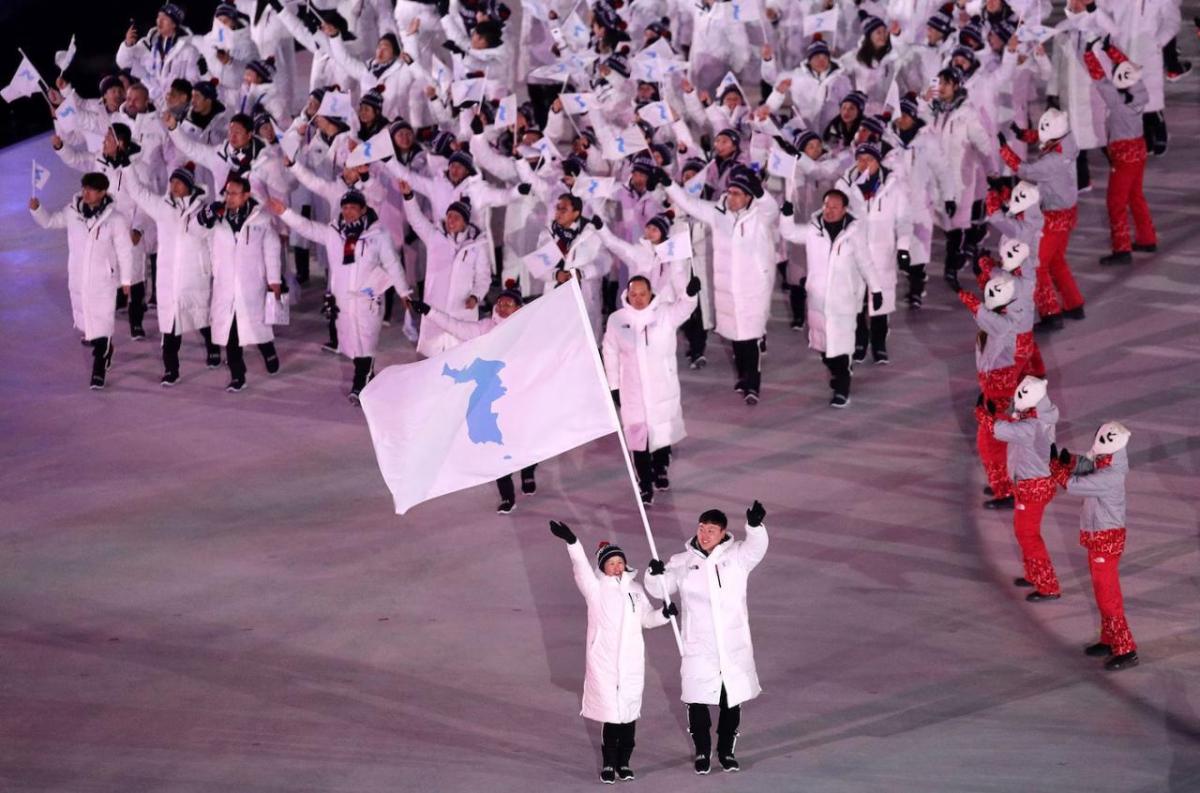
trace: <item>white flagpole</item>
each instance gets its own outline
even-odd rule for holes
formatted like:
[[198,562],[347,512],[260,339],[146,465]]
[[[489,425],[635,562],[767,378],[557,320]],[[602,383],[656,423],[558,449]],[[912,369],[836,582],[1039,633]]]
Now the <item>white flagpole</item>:
[[31,161],[31,198],[36,197],[37,189],[37,165],[35,161]]
[[[589,317],[584,302],[577,277],[572,276],[569,283],[578,309],[580,320],[584,327],[587,335],[592,341],[591,354],[597,375],[597,384],[604,392],[604,400],[617,435],[631,485],[633,489],[638,510],[652,557],[656,559],[660,558],[641,497],[630,455],[616,409],[606,386],[607,380]],[[670,619],[678,649],[682,655],[682,640],[677,620],[673,615]]]

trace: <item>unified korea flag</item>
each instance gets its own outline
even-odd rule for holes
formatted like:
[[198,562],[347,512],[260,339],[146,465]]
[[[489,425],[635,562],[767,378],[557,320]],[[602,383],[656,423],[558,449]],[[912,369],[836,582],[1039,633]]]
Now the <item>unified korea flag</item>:
[[359,145],[351,152],[346,161],[346,167],[354,167],[378,161],[394,156],[394,145],[388,130],[384,129],[365,142]]
[[397,515],[433,497],[489,482],[618,430],[618,422],[577,281],[573,279],[520,309],[490,331],[437,356],[411,364],[387,367],[362,392],[361,401],[383,478],[393,496]]

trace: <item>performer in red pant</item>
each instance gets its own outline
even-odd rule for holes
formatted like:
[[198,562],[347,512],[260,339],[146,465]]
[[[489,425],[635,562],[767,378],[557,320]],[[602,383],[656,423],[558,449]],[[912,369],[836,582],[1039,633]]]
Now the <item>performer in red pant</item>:
[[[1141,80],[1141,69],[1127,59],[1123,52],[1113,45],[1102,49],[1098,43],[1083,56],[1087,69],[1108,109],[1106,122],[1108,141],[1107,152],[1112,168],[1106,196],[1113,253],[1100,259],[1102,265],[1132,264],[1132,250],[1151,252],[1156,251],[1157,236],[1143,189],[1143,178],[1147,156],[1142,115],[1149,98],[1148,90]],[[1112,63],[1111,80],[1107,77],[1100,60],[1101,51]],[[1136,238],[1131,238],[1128,219],[1131,210],[1133,215]]]
[[1062,313],[1043,314],[1039,328],[1054,330],[1062,327],[1062,317],[1084,319],[1084,300],[1067,263],[1066,255],[1071,233],[1078,223],[1077,204],[1078,192],[1076,162],[1079,150],[1070,131],[1068,113],[1052,108],[1043,113],[1038,123],[1037,140],[1041,143],[1039,159],[1025,163],[1008,145],[1003,133],[999,134],[1001,158],[1021,179],[1035,183],[1039,189],[1041,206],[1044,217],[1042,233],[1038,251],[1039,267],[1037,274],[1039,289],[1043,294],[1052,286],[1061,296]]
[[1007,466],[1014,483],[1015,503],[1013,526],[1015,535],[1022,553],[1024,576],[1013,581],[1018,586],[1032,586],[1036,589],[1026,597],[1030,603],[1061,598],[1061,588],[1041,532],[1042,515],[1058,489],[1047,461],[1054,436],[1059,411],[1048,397],[1046,380],[1026,375],[1013,395],[1013,411],[991,413],[994,437],[1007,444]]
[[1108,657],[1104,667],[1112,672],[1138,665],[1137,649],[1125,615],[1119,579],[1119,560],[1124,551],[1126,538],[1125,517],[1126,508],[1125,481],[1129,466],[1126,449],[1130,436],[1130,431],[1118,422],[1106,422],[1097,432],[1091,449],[1086,455],[1075,457],[1067,450],[1052,449],[1054,477],[1070,494],[1083,497],[1080,526],[1080,543],[1088,552],[1089,569],[1101,620],[1099,641],[1085,648],[1085,653],[1092,657]]
[[992,498],[984,502],[985,509],[1011,509],[1014,503],[1011,479],[1008,475],[1005,444],[993,435],[991,414],[1007,410],[1021,373],[1017,359],[1018,318],[1008,315],[1006,309],[1016,298],[1016,282],[1010,274],[1002,271],[995,274],[985,285],[983,302],[975,294],[959,289],[959,300],[973,313],[978,329],[976,347],[977,376],[981,392],[975,411],[977,423],[977,446]]

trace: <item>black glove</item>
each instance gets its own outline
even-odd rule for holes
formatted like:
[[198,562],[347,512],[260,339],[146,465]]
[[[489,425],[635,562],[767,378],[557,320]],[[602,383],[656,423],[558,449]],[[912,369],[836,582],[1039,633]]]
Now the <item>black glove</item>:
[[983,393],[981,392],[977,398],[976,407],[983,407],[985,402],[985,398]]
[[650,575],[662,575],[665,570],[665,565],[661,559],[651,559],[648,563],[647,567]]
[[576,536],[566,524],[551,520],[549,522],[551,533],[555,536],[563,540],[569,545],[576,543]]
[[455,42],[448,40],[443,42],[442,47],[452,53],[460,55],[464,55],[465,51]]
[[1001,147],[1007,147],[1007,139],[1003,132],[997,132],[997,139]]
[[522,195],[529,195],[532,190],[532,185],[528,183],[521,183],[517,185],[517,191]]
[[419,238],[417,234],[410,228],[405,232],[404,239],[404,243],[408,245],[413,245],[417,242]]
[[604,223],[598,214],[592,217],[591,221],[594,227],[598,230],[602,229],[604,227]]
[[759,501],[755,500],[750,508],[746,512],[747,524],[755,528],[761,526],[766,514],[765,509]]
[[944,208],[947,216],[952,216],[956,213],[957,207],[957,203],[954,201],[946,201],[944,204]]
[[662,613],[664,617],[669,618],[674,616],[678,616],[678,610],[677,605],[673,602],[668,602],[662,609]]
[[268,0],[268,3],[275,11],[279,12],[283,12],[283,4],[281,0]]
[[1051,444],[1049,461],[1052,463],[1059,457],[1059,451],[1055,443]]
[[410,302],[412,310],[418,314],[423,316],[428,314],[431,310],[430,305],[422,301],[413,298]]
[[693,297],[698,295],[701,290],[701,282],[697,275],[693,275],[688,282],[686,288],[686,296]]
[[1015,122],[1010,122],[1010,129],[1013,133],[1018,139],[1023,139],[1024,137],[1025,130],[1017,125]]
[[1046,101],[1048,108],[1061,109],[1059,100],[1057,96],[1047,96]]
[[790,201],[784,201],[781,206],[780,211],[783,216],[790,217],[794,214],[794,204]]
[[911,266],[911,258],[908,250],[897,250],[897,265],[901,271],[908,272]]
[[333,318],[336,305],[335,299],[332,294],[325,294],[321,311],[321,315],[328,318]]
[[659,168],[657,179],[658,177],[659,184],[665,188],[671,186],[673,182],[672,178],[666,170]]
[[620,394],[619,389],[611,389],[610,393],[612,400],[615,406],[619,408],[620,406]]
[[994,417],[997,411],[997,407],[993,400],[988,399],[985,404],[988,414]]
[[473,133],[478,135],[483,133],[485,128],[481,117],[477,115],[472,120],[470,126]]
[[1059,452],[1058,458],[1060,463],[1063,465],[1069,465],[1071,458],[1071,454],[1068,449],[1064,446]]
[[875,292],[871,293],[872,307],[873,311],[878,311],[882,308],[884,301],[884,295],[880,292]]

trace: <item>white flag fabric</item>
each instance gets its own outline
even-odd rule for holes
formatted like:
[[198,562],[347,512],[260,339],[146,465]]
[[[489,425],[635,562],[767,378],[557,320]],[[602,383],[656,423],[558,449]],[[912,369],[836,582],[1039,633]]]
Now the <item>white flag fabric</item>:
[[649,103],[638,109],[637,114],[640,118],[652,127],[657,129],[659,127],[671,124],[673,120],[670,108],[665,101],[660,101]]
[[571,115],[576,115],[588,112],[592,109],[592,103],[594,100],[593,94],[589,93],[562,93],[560,96],[564,112]]
[[361,402],[383,478],[392,494],[397,514],[403,514],[418,503],[459,490],[489,482],[618,430],[606,383],[601,381],[596,342],[587,321],[578,284],[573,280],[525,306],[487,333],[430,359],[384,369],[361,393]]
[[60,73],[65,72],[73,60],[76,53],[76,47],[75,36],[72,35],[68,48],[64,51],[56,51],[54,58],[55,65],[59,68]]
[[770,174],[787,180],[794,177],[797,164],[797,157],[788,153],[776,142],[773,142],[768,156],[767,169]]
[[804,18],[803,25],[803,32],[806,37],[811,36],[818,32],[834,32],[837,28],[839,12],[837,8],[823,12],[809,15]]
[[617,133],[607,126],[596,127],[596,133],[605,159],[614,161],[623,159],[640,151],[648,149],[648,145],[640,127],[635,124]]
[[388,129],[384,129],[363,143],[359,144],[349,155],[345,163],[347,167],[354,167],[378,161],[395,155],[394,146]]
[[728,71],[722,79],[716,90],[712,96],[714,100],[718,100],[729,86],[735,86],[744,98],[746,95],[735,75],[732,71]]
[[589,202],[610,198],[616,187],[616,180],[612,177],[582,176],[576,179],[574,193]]
[[561,30],[563,36],[573,49],[577,49],[582,50],[588,48],[591,32],[590,28],[582,22],[577,14],[572,13],[562,27]]
[[65,96],[63,102],[55,109],[55,123],[59,132],[64,133],[75,131],[78,127],[79,119],[79,114],[74,93]]
[[554,162],[560,160],[561,156],[555,144],[548,138],[543,137],[539,139],[531,145],[531,148],[536,151],[541,158],[549,162]]
[[540,248],[523,257],[522,261],[532,276],[541,280],[546,280],[550,271],[554,270],[563,258],[562,253],[555,240],[552,239]]
[[728,13],[730,22],[737,23],[747,23],[760,22],[762,18],[761,12],[759,4],[759,0],[731,0]]
[[665,241],[654,246],[656,256],[660,262],[671,262],[693,258],[693,252],[690,237],[686,232],[670,237]]
[[518,102],[518,97],[514,94],[510,94],[499,101],[496,109],[494,126],[499,127],[506,127],[515,124],[517,120]]
[[451,100],[454,105],[459,105],[469,102],[482,102],[486,85],[485,80],[481,78],[467,78],[469,79],[455,80],[451,85]]
[[17,99],[32,96],[41,92],[40,85],[42,81],[36,69],[27,58],[23,56],[16,73],[9,85],[0,90],[0,97],[10,103]]
[[893,78],[885,98],[884,103],[885,107],[890,109],[897,118],[900,114],[900,97],[898,79]]
[[50,171],[45,167],[41,165],[35,160],[31,161],[32,171],[32,183],[34,191],[36,191],[44,188],[50,179]]
[[692,197],[700,197],[703,190],[707,183],[706,169],[700,171],[696,174],[683,185],[683,189]]
[[328,118],[351,119],[354,115],[354,110],[352,104],[350,92],[326,91],[316,115],[324,116]]

